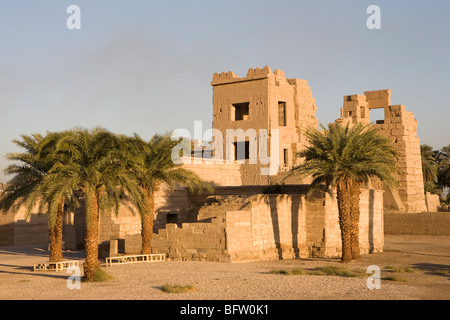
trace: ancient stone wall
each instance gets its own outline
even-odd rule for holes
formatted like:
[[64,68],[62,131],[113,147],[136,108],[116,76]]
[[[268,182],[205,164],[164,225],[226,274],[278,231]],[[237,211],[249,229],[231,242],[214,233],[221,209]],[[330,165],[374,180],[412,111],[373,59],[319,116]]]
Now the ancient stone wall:
[[154,234],[152,241],[152,253],[161,253],[166,254],[168,259],[175,261],[187,260],[196,261],[209,261],[230,262],[229,257],[226,251],[225,227],[223,218],[215,218],[208,222],[183,223],[181,229],[175,224],[167,224],[166,228],[159,230],[157,234]]
[[189,159],[189,163],[183,163],[183,168],[194,172],[201,178],[209,183],[213,186],[239,186],[243,185],[241,173],[241,164],[237,163],[218,163],[214,160],[205,158],[203,159],[198,159],[193,158]]
[[[180,228],[175,225],[171,225],[154,235],[152,249],[154,253],[164,253],[178,260],[205,260],[234,262],[314,257],[338,257],[341,253],[341,242],[335,193],[321,193],[307,197],[303,194],[274,194],[266,195],[258,194],[247,196],[219,196],[219,203],[211,204],[201,208],[199,212],[199,222],[186,223]],[[363,190],[361,196],[360,240],[362,254],[383,251],[383,191]]]
[[414,117],[413,113],[406,111],[405,105],[391,105],[391,90],[379,90],[375,91],[367,91],[362,95],[350,95],[344,97],[343,107],[341,110],[341,118],[335,121],[344,125],[360,123],[371,123],[370,111],[374,109],[384,109],[384,120],[377,120],[374,125],[379,129],[381,133],[390,139],[398,153],[398,166],[400,170],[398,177],[398,186],[393,190],[386,190],[385,199],[385,208],[390,211],[409,212],[411,213],[427,211],[425,201],[421,159],[420,152],[420,142],[417,136],[417,121]]
[[[271,183],[271,176],[275,175],[278,170],[289,170],[297,161],[294,154],[304,147],[305,138],[302,131],[309,127],[317,127],[318,123],[315,114],[317,109],[314,98],[306,80],[294,79],[286,79],[284,72],[278,69],[273,72],[268,66],[263,68],[249,69],[246,77],[238,77],[232,72],[215,74],[211,83],[213,87],[213,128],[221,132],[223,139],[223,158],[235,160],[235,143],[249,142],[248,158],[243,160],[240,168],[242,185],[267,185]],[[270,175],[261,171],[269,169],[269,165],[260,155],[271,157],[270,163],[272,167]],[[242,136],[236,135],[226,135],[231,130],[242,130]],[[241,113],[239,108],[243,108],[243,116],[236,116]],[[266,132],[266,136],[259,136],[261,132]],[[275,139],[278,145],[273,144],[271,139]],[[266,151],[260,153],[261,149]]]
[[[129,201],[123,201],[117,215],[115,212],[101,212],[100,223],[99,242],[105,246],[104,251],[109,251],[108,245],[110,240],[120,240],[125,242],[123,251],[130,253],[137,253],[140,249],[141,219],[139,213]],[[171,189],[166,186],[162,186],[160,190],[155,195],[155,205],[154,232],[165,227],[168,222],[168,216],[171,215],[174,220],[180,223],[189,220],[189,210],[190,204],[187,195],[187,191],[179,186]],[[84,214],[82,211],[80,214]]]
[[256,195],[248,199],[251,205],[248,211],[226,211],[226,220],[227,247],[231,262],[244,261],[267,260],[287,259],[291,258],[308,257],[306,218],[304,207],[305,198],[304,195],[284,195],[273,194],[269,195]]
[[0,246],[13,246],[14,244],[14,238],[15,220],[13,215],[2,212],[0,212]]
[[429,212],[437,212],[439,211],[441,206],[440,202],[439,195],[435,194],[432,194],[428,192],[425,195],[427,210]]
[[0,212],[0,245],[13,246],[25,246],[29,245],[44,246],[48,245],[48,217],[44,214],[39,214],[38,210],[33,210],[27,220],[26,217],[26,211],[23,207],[14,215],[8,211],[8,213]]
[[398,153],[398,165],[401,172],[398,176],[398,187],[396,188],[402,201],[406,212],[413,213],[427,211],[425,203],[424,189],[420,148],[420,142],[417,136],[417,121],[414,117],[413,113],[406,111],[405,105],[393,105],[385,108],[385,116],[384,123],[375,125],[380,128],[380,132],[388,137],[393,141],[393,145],[396,149]]
[[[384,236],[383,217],[384,213],[383,204],[383,191],[372,189],[361,189],[360,202],[360,212],[359,235],[361,255],[376,252],[382,252],[384,244]],[[317,255],[326,257],[340,256],[342,247],[336,196],[335,192],[325,194],[325,201],[327,204],[325,209],[326,213],[324,217],[324,223],[325,227],[323,231],[324,236],[323,240],[324,248],[320,250],[324,252]]]

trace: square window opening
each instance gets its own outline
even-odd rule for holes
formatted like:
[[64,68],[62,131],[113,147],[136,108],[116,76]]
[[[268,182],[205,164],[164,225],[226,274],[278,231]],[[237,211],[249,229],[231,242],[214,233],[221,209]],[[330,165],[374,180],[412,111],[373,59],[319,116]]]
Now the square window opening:
[[249,159],[249,153],[250,142],[248,141],[243,141],[239,142],[234,142],[235,160],[245,160]]
[[170,224],[177,224],[178,226],[178,214],[174,213],[168,213],[167,216],[167,223]]
[[278,103],[278,122],[279,126],[286,126],[286,103],[281,101],[279,102]]
[[234,118],[233,120],[235,121],[248,120],[249,118],[249,102],[245,102],[247,103],[243,103],[233,104]]
[[288,164],[288,149],[283,149],[283,163],[286,167]]

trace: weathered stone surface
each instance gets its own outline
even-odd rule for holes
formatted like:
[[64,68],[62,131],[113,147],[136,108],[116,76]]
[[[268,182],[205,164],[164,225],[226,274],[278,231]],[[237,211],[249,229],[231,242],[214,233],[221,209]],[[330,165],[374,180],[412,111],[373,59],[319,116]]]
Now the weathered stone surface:
[[[167,234],[161,238],[161,234],[155,234],[152,243],[152,251],[156,253],[166,253],[169,259],[196,260],[238,262],[243,261],[284,259],[305,257],[336,257],[340,255],[340,232],[338,220],[337,204],[334,193],[322,193],[308,198],[301,194],[276,194],[270,195],[242,196],[238,199],[231,195],[229,200],[225,195],[220,198],[225,208],[232,208],[233,201],[240,204],[243,209],[227,211],[219,206],[206,209],[223,217],[222,219],[214,219],[216,223],[203,223],[199,222],[183,223],[182,228],[176,228],[172,226],[160,231]],[[362,253],[377,252],[382,251],[383,245],[383,191],[370,190],[362,190],[361,203],[360,236]],[[166,236],[169,241],[165,242]]]
[[357,95],[344,96],[344,104],[341,110],[341,118],[335,121],[342,124],[371,123],[370,114],[367,110],[382,108],[385,112],[385,119],[374,125],[380,129],[380,133],[392,139],[393,145],[398,153],[398,165],[401,173],[398,176],[399,185],[396,191],[386,190],[386,209],[402,211],[414,213],[419,212],[423,212],[428,210],[425,199],[420,151],[420,142],[417,136],[417,121],[412,113],[407,111],[405,105],[390,105],[390,90],[379,90],[375,91],[366,91],[363,96]]

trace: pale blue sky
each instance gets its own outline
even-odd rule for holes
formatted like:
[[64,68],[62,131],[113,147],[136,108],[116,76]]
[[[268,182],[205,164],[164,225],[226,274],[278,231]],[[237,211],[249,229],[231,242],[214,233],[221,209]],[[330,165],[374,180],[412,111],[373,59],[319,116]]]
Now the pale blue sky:
[[[304,79],[308,81],[318,106],[317,117],[321,123],[326,124],[338,118],[344,94],[361,94],[367,90],[392,89],[392,104],[405,104],[419,122],[419,135],[421,142],[439,148],[450,143],[450,2],[446,0],[416,1],[407,0],[373,1],[354,0],[338,1],[267,1],[263,0],[165,1],[62,0],[26,1],[1,0],[0,10],[0,169],[7,166],[4,154],[18,150],[10,141],[24,134],[68,129],[78,126],[91,127],[99,125],[118,133],[130,134],[135,132],[146,138],[178,128],[186,128],[192,132],[194,120],[203,120],[205,131],[212,123],[212,89],[210,85],[213,73],[232,70],[238,75],[245,76],[249,68],[267,66],[284,70],[287,77]],[[66,28],[67,8],[71,3],[81,7],[81,30],[71,31]],[[381,30],[368,30],[366,9],[371,3],[381,7]],[[7,178],[0,174],[0,182],[6,182]]]

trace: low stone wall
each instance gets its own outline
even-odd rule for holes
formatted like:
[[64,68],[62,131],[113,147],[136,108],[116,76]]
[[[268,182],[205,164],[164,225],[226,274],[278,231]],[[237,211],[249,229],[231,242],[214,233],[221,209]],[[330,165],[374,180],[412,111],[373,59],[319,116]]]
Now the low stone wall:
[[193,171],[200,177],[214,186],[238,186],[242,185],[241,164],[237,163],[218,163],[211,159],[193,158],[188,159],[182,158],[186,161],[190,161],[192,163],[184,163],[182,168]]
[[18,212],[14,215],[8,211],[8,213],[0,212],[0,245],[11,246],[25,246],[29,245],[42,246],[48,245],[48,216],[44,214],[39,214],[34,209],[26,221],[25,219],[26,215],[25,208],[20,208]]
[[130,211],[125,207],[121,207],[117,216],[111,212],[102,212],[100,218],[100,224],[99,241],[100,243],[106,241],[118,239],[125,239],[126,235],[131,235],[140,234],[141,230],[141,221],[139,213]]
[[[177,190],[168,193],[163,189],[156,199],[158,212],[155,222],[154,238],[152,246],[153,253],[165,253],[169,259],[180,260],[201,260],[229,262],[316,257],[338,257],[341,253],[341,244],[336,195],[332,192],[319,192],[311,196],[306,196],[309,186],[283,186],[283,193],[262,194],[278,190],[264,186],[218,187],[215,195],[187,195],[186,190]],[[139,253],[141,244],[140,233],[141,224],[139,213],[130,211],[124,204],[117,217],[112,213],[101,213],[99,242],[102,255],[108,255],[110,251],[109,245],[111,240],[117,240],[120,253],[130,254]],[[383,249],[383,226],[382,191],[363,189],[361,193],[360,244],[362,253],[377,252]],[[35,214],[26,222],[20,214],[15,216],[2,216],[2,231],[5,235],[2,239],[3,245],[48,245],[47,216]],[[66,249],[81,249],[84,243],[84,211],[80,208],[73,213],[66,213],[64,221],[64,240]],[[176,223],[166,224],[170,213],[172,218],[179,217]],[[195,214],[195,219],[189,215]]]
[[[223,195],[216,198],[218,202],[202,207],[199,212],[202,222],[183,223],[181,229],[175,224],[169,224],[166,229],[162,229],[153,237],[152,253],[165,253],[169,259],[180,260],[200,260],[230,262],[255,261],[315,257],[339,257],[341,253],[341,242],[336,199],[334,192],[321,192],[307,198],[305,194],[257,194],[249,196]],[[362,254],[382,251],[384,243],[383,218],[383,191],[362,189],[361,193],[360,244]]]
[[427,209],[428,212],[437,212],[441,206],[440,203],[439,195],[435,194],[432,194],[428,192],[425,195],[425,197]]
[[3,212],[0,212],[0,246],[13,246],[14,244],[14,234],[15,222],[14,217],[12,214],[8,214]]
[[[384,243],[384,238],[383,217],[384,213],[383,206],[383,191],[371,189],[361,189],[360,200],[360,212],[359,235],[361,254],[366,254],[383,251]],[[327,245],[322,249],[325,252],[321,254],[316,254],[317,256],[336,257],[340,256],[342,248],[336,194],[327,193],[325,200],[327,204],[324,225],[324,238],[323,243]]]
[[305,195],[285,195],[273,194],[271,195],[258,195],[250,197],[248,200],[251,205],[248,210],[232,211],[226,211],[226,230],[227,248],[231,262],[245,261],[286,259],[303,257],[305,258],[309,256],[309,251],[307,245],[307,227],[306,223],[307,215],[304,209],[305,199]]
[[450,212],[426,212],[422,213],[409,213],[405,214],[397,213],[385,213],[384,218],[384,233],[394,235],[450,235]]
[[175,261],[189,260],[192,261],[209,261],[230,262],[228,254],[226,250],[225,237],[225,224],[223,218],[215,218],[208,222],[183,223],[182,228],[178,228],[177,224],[168,224],[165,229],[158,230],[158,233],[153,235],[152,244],[152,253],[159,254],[161,253],[166,254],[168,259]]

